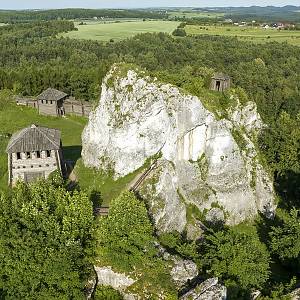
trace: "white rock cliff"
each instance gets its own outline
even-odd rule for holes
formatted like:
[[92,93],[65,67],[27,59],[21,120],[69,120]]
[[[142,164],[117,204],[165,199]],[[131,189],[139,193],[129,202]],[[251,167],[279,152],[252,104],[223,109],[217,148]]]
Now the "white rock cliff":
[[116,178],[123,177],[144,165],[146,160],[160,153],[159,166],[144,183],[140,192],[149,203],[150,210],[160,232],[183,231],[194,219],[193,214],[188,214],[188,208],[193,207],[205,214],[216,207],[222,210],[227,224],[236,224],[253,217],[260,212],[271,217],[275,210],[273,186],[267,173],[259,162],[253,138],[263,125],[254,103],[250,102],[243,106],[239,105],[226,112],[226,118],[220,119],[206,109],[199,98],[186,94],[170,84],[162,84],[134,69],[124,71],[124,66],[115,65],[103,81],[101,98],[98,107],[90,115],[89,122],[83,133],[83,146],[82,157],[86,166],[104,170],[113,169]]

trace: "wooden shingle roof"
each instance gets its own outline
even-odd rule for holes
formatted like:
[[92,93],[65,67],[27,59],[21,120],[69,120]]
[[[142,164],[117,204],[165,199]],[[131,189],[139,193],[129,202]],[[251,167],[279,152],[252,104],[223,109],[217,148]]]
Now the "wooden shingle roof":
[[212,78],[216,80],[230,80],[230,77],[228,75],[221,73],[215,73],[213,77]]
[[28,152],[34,151],[49,150],[59,150],[61,143],[61,135],[60,131],[56,129],[52,129],[44,127],[39,127],[32,125],[14,134],[11,138],[7,147],[7,153]]
[[62,92],[52,88],[48,88],[48,89],[41,93],[37,98],[39,100],[47,100],[58,101],[68,96],[66,93]]

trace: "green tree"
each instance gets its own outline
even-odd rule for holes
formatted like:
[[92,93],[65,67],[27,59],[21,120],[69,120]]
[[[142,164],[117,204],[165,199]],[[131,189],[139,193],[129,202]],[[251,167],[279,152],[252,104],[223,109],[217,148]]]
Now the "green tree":
[[280,225],[272,227],[270,234],[271,244],[270,242],[271,249],[274,254],[278,256],[281,261],[285,262],[289,261],[292,265],[296,265],[300,266],[300,210],[293,209],[288,213],[282,210],[278,212],[278,216]]
[[94,300],[122,300],[123,298],[121,294],[117,291],[110,287],[106,286],[97,286],[97,288],[94,296]]
[[269,277],[269,269],[270,257],[266,247],[263,243],[261,243],[255,230],[242,230],[238,227],[232,228],[226,230],[208,234],[205,238],[204,244],[200,247],[200,254],[203,254],[202,263],[204,268],[210,275],[219,277],[229,285],[236,284],[245,290],[252,288],[261,288],[268,279]]
[[147,211],[144,203],[136,198],[132,192],[125,192],[111,202],[109,216],[100,220],[99,236],[100,256],[105,260],[108,265],[112,265],[123,271],[130,271],[134,269],[134,267],[142,263],[148,257],[155,255],[153,232],[154,233],[153,227],[148,217]]
[[93,250],[92,244],[93,222],[93,213],[92,206],[86,194],[82,192],[69,193],[63,188],[49,182],[42,181],[29,185],[20,182],[8,195],[1,194],[0,199],[0,287],[3,291],[6,299],[84,299],[84,288],[86,280],[90,273]]
[[181,28],[178,28],[174,30],[172,34],[174,36],[185,37],[187,35],[185,29]]

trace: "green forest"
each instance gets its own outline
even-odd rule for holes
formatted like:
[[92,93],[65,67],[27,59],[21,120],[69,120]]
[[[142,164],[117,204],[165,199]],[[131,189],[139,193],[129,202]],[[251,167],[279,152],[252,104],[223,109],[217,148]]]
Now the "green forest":
[[[154,245],[159,242],[173,253],[196,262],[202,277],[216,276],[227,286],[229,299],[249,299],[252,291],[259,289],[262,293],[259,299],[290,299],[286,295],[299,285],[300,277],[300,47],[274,42],[259,44],[241,41],[234,37],[194,36],[175,37],[165,33],[143,34],[118,42],[83,41],[56,37],[60,33],[75,30],[74,23],[69,21],[55,20],[58,16],[62,18],[114,17],[114,11],[71,10],[47,13],[47,21],[39,21],[45,18],[43,11],[35,14],[0,12],[0,22],[11,22],[15,24],[0,27],[0,93],[9,93],[25,96],[36,96],[51,86],[77,98],[97,103],[103,78],[113,64],[121,62],[138,65],[163,82],[171,83],[192,94],[207,99],[207,106],[213,110],[216,105],[225,108],[229,105],[230,95],[226,93],[217,96],[209,90],[210,78],[214,72],[223,72],[232,78],[234,91],[242,101],[254,101],[266,126],[258,138],[257,143],[264,167],[272,174],[277,195],[278,207],[276,217],[270,221],[259,215],[252,224],[242,224],[232,227],[223,226],[210,229],[199,243],[190,241],[177,232],[157,236],[146,207],[133,193],[125,192],[111,202],[109,217],[100,219],[93,217],[93,205],[101,200],[101,195],[94,195],[79,187],[74,191],[69,191],[65,182],[56,174],[45,182],[31,185],[19,184],[13,189],[0,194],[0,290],[2,299],[83,299],[87,281],[92,273],[92,267],[96,260],[111,265],[122,272],[141,271],[144,277],[131,288],[135,291],[143,289],[143,283],[148,282],[145,299],[159,299],[147,297],[160,289],[167,295],[165,299],[179,299],[170,279],[165,273],[167,267]],[[98,288],[93,299],[122,299],[115,290]],[[164,18],[160,12],[152,13],[144,11],[142,18]],[[135,12],[123,11],[121,18],[135,17]],[[0,96],[0,110],[5,109],[6,102]]]

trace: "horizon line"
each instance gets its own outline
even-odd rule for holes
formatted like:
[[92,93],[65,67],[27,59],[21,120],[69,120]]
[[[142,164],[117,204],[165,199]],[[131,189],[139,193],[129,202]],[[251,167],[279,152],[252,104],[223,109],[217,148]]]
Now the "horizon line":
[[20,11],[41,10],[53,10],[74,9],[84,9],[99,10],[103,9],[118,10],[136,10],[143,9],[141,10],[150,9],[171,9],[188,8],[192,9],[196,8],[207,9],[231,8],[243,8],[260,7],[264,8],[269,7],[282,8],[290,6],[293,7],[300,8],[300,6],[287,4],[282,6],[278,5],[256,5],[242,6],[238,5],[234,6],[184,6],[159,6],[131,7],[83,7],[79,6],[69,7],[57,7],[37,8],[39,7],[33,8],[1,8],[0,6],[0,11]]

